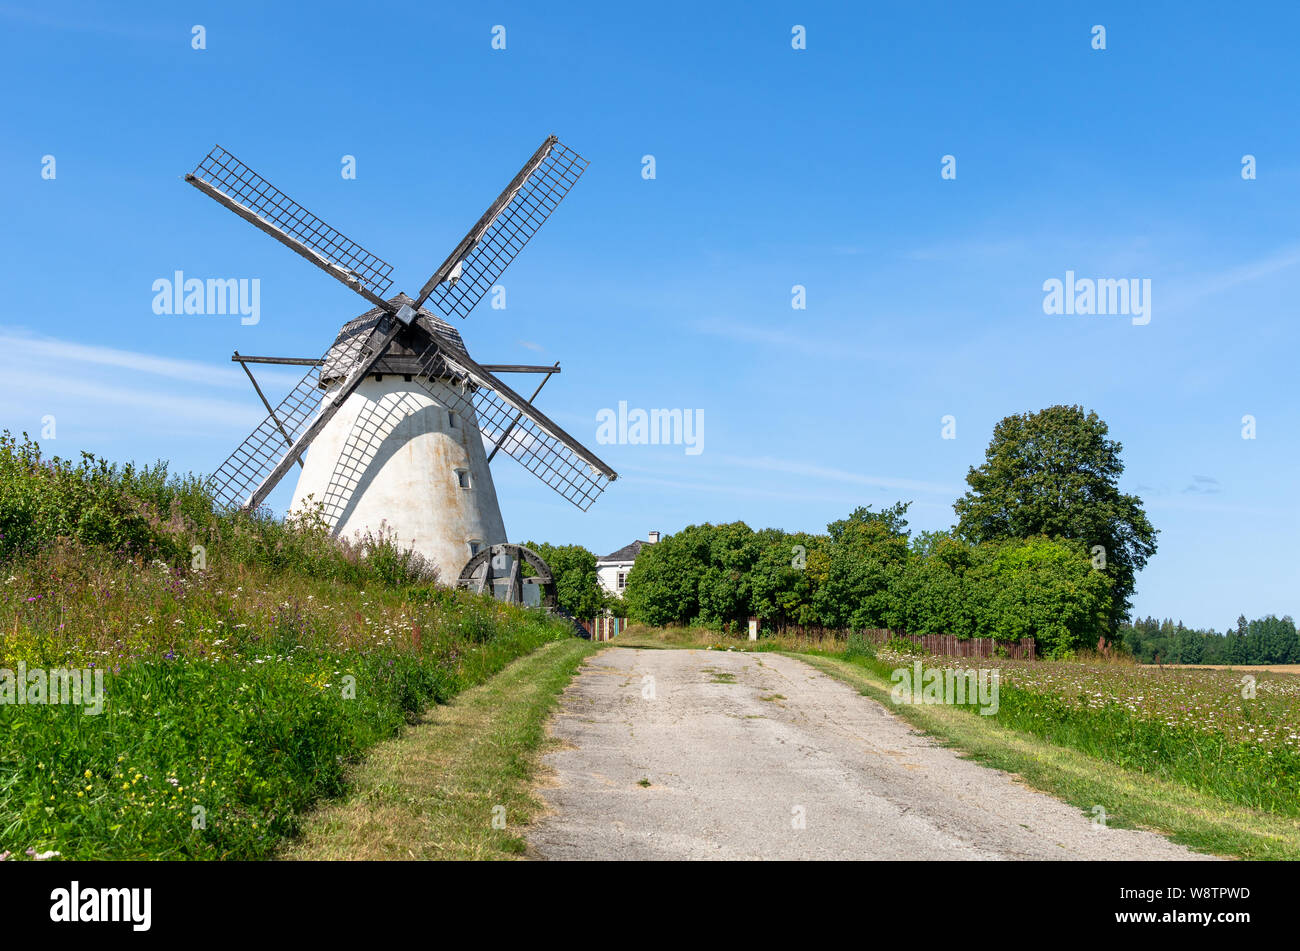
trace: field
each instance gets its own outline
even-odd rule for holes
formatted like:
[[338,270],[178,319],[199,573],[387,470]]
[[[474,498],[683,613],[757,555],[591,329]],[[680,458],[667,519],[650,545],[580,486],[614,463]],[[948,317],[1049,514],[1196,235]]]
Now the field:
[[1295,675],[1300,673],[1300,664],[1223,665],[1205,664],[1187,665],[1140,665],[1146,667],[1165,669],[1231,670],[1235,670],[1248,673],[1261,672],[1289,674]]

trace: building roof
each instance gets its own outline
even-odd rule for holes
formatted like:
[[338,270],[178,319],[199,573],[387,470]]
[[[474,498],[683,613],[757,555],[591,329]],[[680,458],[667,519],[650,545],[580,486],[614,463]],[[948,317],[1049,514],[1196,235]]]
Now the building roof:
[[597,564],[619,562],[634,562],[643,547],[651,543],[643,540],[637,540],[623,547],[608,555],[597,559]]
[[[375,373],[416,375],[422,372],[421,357],[434,342],[451,351],[467,352],[459,332],[444,319],[421,307],[411,325],[402,329],[371,372]],[[352,366],[356,350],[379,322],[384,312],[376,307],[343,325],[321,368],[319,381],[323,387],[334,383]],[[388,302],[395,306],[414,303],[413,299],[403,293]],[[437,377],[439,372],[431,372],[431,376]]]

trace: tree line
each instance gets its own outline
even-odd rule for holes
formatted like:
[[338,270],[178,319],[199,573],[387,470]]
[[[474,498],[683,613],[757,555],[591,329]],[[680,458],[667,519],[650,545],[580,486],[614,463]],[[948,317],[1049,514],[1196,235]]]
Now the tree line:
[[[647,624],[697,624],[734,629],[756,615],[768,631],[792,626],[843,629],[889,628],[915,635],[936,634],[1012,641],[1032,636],[1041,656],[1061,657],[1079,649],[1129,642],[1135,653],[1184,656],[1183,640],[1157,641],[1144,622],[1128,623],[1136,576],[1156,550],[1156,534],[1138,497],[1120,491],[1122,447],[1097,414],[1072,405],[1005,417],[995,427],[982,464],[967,471],[968,490],[954,502],[955,524],[945,531],[910,533],[905,516],[910,503],[902,501],[877,511],[866,505],[827,525],[825,533],[788,532],[773,528],[755,530],[743,522],[692,525],[643,549],[629,575],[620,611]],[[594,556],[577,546],[564,546],[561,601],[574,614],[618,604],[598,590]],[[1203,638],[1202,656],[1218,656],[1219,643]],[[1251,624],[1286,626],[1291,622],[1265,619]]]
[[1043,656],[1060,656],[1114,637],[1129,610],[1136,574],[1155,551],[1155,533],[1138,498],[1119,491],[1122,448],[1096,413],[1062,405],[1005,418],[996,425],[982,465],[967,471],[968,491],[953,504],[957,522],[950,530],[910,534],[905,516],[910,503],[900,502],[876,512],[867,505],[828,525],[825,534],[754,531],[743,523],[694,525],[642,552],[628,577],[625,600],[630,616],[651,623],[734,624],[753,614],[777,629],[787,625],[853,628],[886,627],[911,633],[1017,640],[1032,636]]
[[1235,625],[1220,633],[1212,629],[1193,629],[1170,619],[1158,620],[1150,616],[1125,625],[1121,632],[1124,645],[1142,663],[1191,664],[1300,664],[1300,634],[1291,616],[1277,617],[1271,614],[1248,622],[1244,615],[1238,617]]

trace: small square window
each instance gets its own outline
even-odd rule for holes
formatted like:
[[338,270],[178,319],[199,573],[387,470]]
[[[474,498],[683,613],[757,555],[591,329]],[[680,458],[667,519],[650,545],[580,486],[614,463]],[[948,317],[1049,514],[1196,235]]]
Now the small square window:
[[478,540],[469,540],[468,543],[471,557],[475,556],[479,551],[482,545],[482,542]]
[[451,429],[455,429],[459,428],[459,418],[455,412],[449,412],[449,426]]
[[470,488],[470,475],[467,469],[456,469],[456,475],[458,486],[463,489],[467,489]]

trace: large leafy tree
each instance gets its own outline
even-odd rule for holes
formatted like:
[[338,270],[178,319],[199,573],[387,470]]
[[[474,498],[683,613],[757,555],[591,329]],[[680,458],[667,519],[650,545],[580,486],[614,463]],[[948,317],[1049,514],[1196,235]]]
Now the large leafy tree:
[[623,602],[632,618],[650,625],[689,624],[700,615],[700,584],[710,564],[711,545],[715,532],[714,525],[691,525],[672,535],[664,536],[658,543],[643,547],[628,575]]
[[901,626],[903,620],[896,585],[908,558],[908,538],[905,514],[910,503],[898,503],[879,512],[872,511],[870,507],[858,507],[848,518],[829,523],[828,563],[814,596],[813,604],[824,626],[857,629]]
[[580,545],[553,545],[545,543],[528,542],[526,546],[536,552],[549,566],[556,581],[557,598],[561,606],[575,617],[589,621],[603,611],[607,601],[607,596],[599,584],[596,566],[596,555]]
[[828,562],[826,536],[805,533],[788,534],[776,530],[765,530],[759,534],[764,540],[763,549],[751,573],[751,602],[754,613],[763,619],[768,628],[781,628],[788,624],[815,625],[821,620],[813,607],[814,594],[825,575]]
[[970,541],[979,542],[1047,536],[1075,541],[1089,549],[1100,544],[1115,597],[1105,623],[1105,634],[1113,633],[1128,612],[1136,574],[1156,551],[1156,534],[1138,497],[1120,492],[1117,482],[1123,471],[1120,442],[1108,438],[1108,426],[1097,414],[1075,406],[1056,405],[1038,412],[1006,417],[996,425],[984,464],[967,472],[968,492],[955,503],[959,534]]
[[1042,655],[1059,658],[1081,648],[1094,646],[1111,610],[1113,578],[1093,569],[1087,553],[1078,544],[1040,536],[1020,541],[981,544],[975,553],[976,564],[966,576],[967,603],[976,620],[974,635],[1008,641],[1033,636]]
[[753,569],[762,553],[766,541],[775,533],[771,530],[755,533],[745,522],[738,522],[713,526],[709,543],[709,562],[700,579],[698,591],[701,622],[712,625],[736,625],[742,623],[751,612]]

